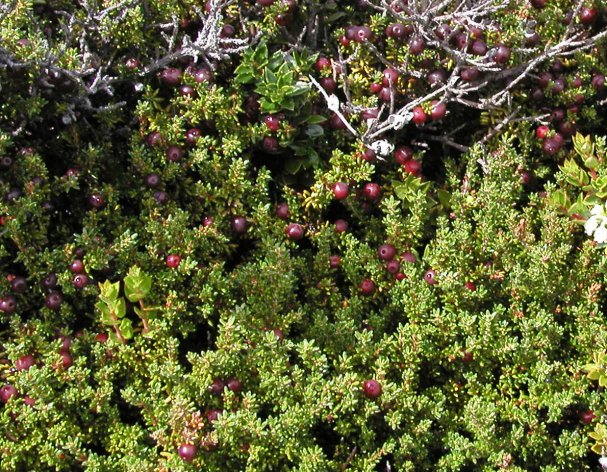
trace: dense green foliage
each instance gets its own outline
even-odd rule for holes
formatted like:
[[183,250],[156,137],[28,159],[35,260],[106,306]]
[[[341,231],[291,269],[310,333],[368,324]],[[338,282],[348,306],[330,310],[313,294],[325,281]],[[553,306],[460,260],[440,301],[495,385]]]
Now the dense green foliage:
[[[0,363],[0,470],[205,471],[444,471],[493,470],[549,472],[595,470],[607,447],[605,327],[607,151],[604,137],[607,3],[600,1],[413,2],[401,10],[379,1],[341,2],[315,0],[238,2],[172,0],[80,2],[14,0],[0,7]],[[400,37],[393,32],[395,24],[412,29]],[[447,114],[432,114],[443,103]]]

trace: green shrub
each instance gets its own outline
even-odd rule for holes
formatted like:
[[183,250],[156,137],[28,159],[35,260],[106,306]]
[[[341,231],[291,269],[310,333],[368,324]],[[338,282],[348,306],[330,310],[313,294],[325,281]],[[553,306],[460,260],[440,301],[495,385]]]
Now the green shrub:
[[1,470],[181,471],[466,470],[552,471],[597,470],[597,454],[607,457],[603,358],[607,343],[604,314],[606,277],[604,87],[606,5],[563,2],[410,2],[407,7],[376,1],[210,2],[117,1],[73,3],[58,1],[9,2],[0,9],[0,212]]

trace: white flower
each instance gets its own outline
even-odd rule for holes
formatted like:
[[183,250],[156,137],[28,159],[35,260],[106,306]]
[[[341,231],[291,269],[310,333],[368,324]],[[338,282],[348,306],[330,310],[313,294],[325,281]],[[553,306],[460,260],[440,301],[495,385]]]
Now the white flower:
[[585,223],[584,225],[585,231],[588,236],[593,235],[595,241],[600,244],[607,242],[607,216],[604,205],[595,205],[591,210],[591,215]]
[[413,116],[413,114],[409,112],[404,113],[406,114],[393,114],[388,117],[387,121],[392,125],[395,130],[399,130],[406,124],[410,122]]
[[599,462],[603,470],[607,470],[607,457],[604,456],[599,459]]

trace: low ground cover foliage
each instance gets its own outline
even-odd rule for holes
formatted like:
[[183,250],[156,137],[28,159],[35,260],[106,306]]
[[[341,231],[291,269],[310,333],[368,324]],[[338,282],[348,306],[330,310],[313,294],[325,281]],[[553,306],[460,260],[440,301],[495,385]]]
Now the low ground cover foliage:
[[574,471],[607,469],[605,284],[607,273],[607,148],[605,136],[607,3],[557,0],[452,2],[274,0],[197,2],[188,0],[13,1],[0,5],[0,470],[175,471],[349,471]]

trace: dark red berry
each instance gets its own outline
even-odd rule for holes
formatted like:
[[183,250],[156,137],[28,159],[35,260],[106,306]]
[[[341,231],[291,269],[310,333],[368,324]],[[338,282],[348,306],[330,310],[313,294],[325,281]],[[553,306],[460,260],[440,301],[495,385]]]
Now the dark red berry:
[[505,64],[509,61],[511,54],[510,48],[502,44],[496,46],[493,52],[493,59],[496,63],[501,64]]
[[597,8],[585,6],[580,9],[578,16],[581,23],[585,25],[591,25],[596,21],[598,13]]
[[396,23],[388,26],[385,31],[386,35],[391,38],[398,40],[401,40],[407,36],[407,32],[405,26],[400,23]]
[[227,388],[232,391],[232,392],[237,393],[241,390],[242,386],[240,381],[238,379],[232,378],[226,382],[226,384]]
[[247,231],[248,227],[248,222],[245,217],[241,216],[234,216],[236,217],[232,217],[230,222],[232,230],[237,234],[243,234]]
[[594,75],[593,76],[591,80],[591,84],[593,88],[599,91],[601,91],[605,89],[605,76],[602,74],[598,73]]
[[297,241],[302,239],[304,234],[304,230],[302,226],[300,224],[296,223],[291,223],[286,227],[285,232],[286,236],[290,239],[294,241]]
[[485,42],[481,39],[477,39],[472,42],[472,43],[469,48],[469,52],[475,55],[479,56],[483,56],[486,54],[487,50],[487,46]]
[[89,282],[89,278],[84,274],[77,274],[73,276],[72,282],[75,288],[80,289],[84,288]]
[[409,50],[411,54],[417,56],[421,54],[422,54],[425,49],[426,43],[425,45],[425,40],[421,37],[420,36],[416,36],[411,39],[409,43]]
[[531,0],[531,2],[530,2],[533,7],[537,9],[541,9],[545,8],[546,5],[548,0]]
[[168,160],[172,162],[176,162],[180,160],[182,157],[183,153],[182,149],[178,146],[176,145],[172,145],[167,148],[166,152],[166,156]]
[[560,149],[561,145],[558,139],[555,139],[555,137],[551,137],[545,139],[542,144],[542,147],[545,153],[549,155],[555,155]]
[[377,250],[379,258],[384,261],[389,261],[393,259],[395,257],[396,253],[396,248],[392,244],[384,243]]
[[400,264],[397,260],[392,260],[386,263],[386,269],[389,273],[394,274],[395,274],[399,273],[400,269]]
[[473,361],[474,359],[473,353],[471,351],[463,350],[462,349],[462,354],[461,361],[465,363],[469,363]]
[[364,279],[360,282],[359,287],[359,289],[360,293],[364,296],[369,296],[371,295],[375,292],[376,288],[376,284],[370,279]]
[[62,295],[58,292],[51,292],[46,295],[45,302],[46,307],[52,310],[58,310],[60,307],[63,301]]
[[167,267],[172,268],[177,268],[180,264],[181,260],[181,256],[177,254],[170,254],[166,256],[166,258],[165,262]]
[[42,281],[42,285],[46,290],[51,289],[56,287],[58,282],[57,275],[54,273],[49,273]]
[[147,145],[151,147],[155,147],[161,144],[162,140],[162,138],[159,132],[155,131],[148,135],[146,139]]
[[371,41],[372,37],[373,37],[372,32],[372,30],[367,26],[360,26],[357,30],[354,37],[354,41],[362,43],[362,42]]
[[374,162],[376,158],[375,152],[373,150],[369,149],[365,149],[365,151],[361,154],[361,158],[366,161],[369,162]]
[[17,276],[13,278],[14,279],[10,282],[11,284],[11,290],[16,293],[22,293],[26,291],[28,287],[28,286],[27,282],[25,278],[21,276]]
[[265,151],[269,153],[275,153],[279,151],[280,147],[279,142],[277,138],[272,136],[268,136],[264,137],[262,142],[262,146]]
[[448,39],[451,34],[452,30],[449,24],[440,24],[434,31],[434,33],[438,39],[442,41],[446,39]]
[[180,458],[186,462],[191,462],[195,458],[197,451],[196,446],[192,444],[187,443],[185,444],[181,444],[178,448],[178,454]]
[[466,67],[461,70],[460,75],[463,81],[470,82],[472,82],[476,80],[479,76],[479,70],[473,67]]
[[[395,279],[399,281],[404,280],[406,278],[406,274],[405,274],[401,272],[397,272],[395,275]],[[394,262],[393,260],[392,262]]]
[[337,255],[331,255],[329,259],[329,264],[332,269],[338,268],[340,266],[341,262],[341,257]]
[[160,80],[165,84],[170,86],[174,86],[178,85],[181,81],[181,70],[176,68],[168,68],[163,70],[160,74]]
[[424,279],[429,285],[433,285],[437,283],[438,282],[436,278],[437,273],[433,269],[429,269],[424,275]]
[[35,366],[35,359],[33,355],[29,354],[25,355],[18,359],[15,363],[15,368],[19,371],[29,370],[34,364]]
[[343,233],[347,231],[349,226],[348,222],[343,219],[339,219],[335,221],[335,231],[338,233]]
[[382,84],[373,82],[375,83],[371,83],[369,87],[369,91],[374,94],[378,94],[382,89]]
[[382,392],[382,388],[380,383],[376,380],[372,379],[364,380],[363,387],[363,392],[366,397],[370,399],[375,399],[380,396]]
[[315,66],[317,70],[319,72],[326,69],[330,69],[331,67],[331,61],[328,57],[320,56],[316,61]]
[[405,163],[413,158],[413,149],[407,146],[400,146],[395,149],[394,154],[394,158],[397,163],[404,166]]
[[0,400],[2,403],[6,403],[12,398],[18,394],[17,390],[14,386],[7,384],[6,384],[1,387],[0,388]]
[[383,71],[383,76],[382,83],[384,87],[395,86],[397,83],[399,76],[400,75],[396,69],[390,68],[388,68]]
[[280,128],[280,118],[275,115],[266,115],[264,118],[264,123],[270,132],[277,132]]
[[466,281],[464,285],[466,286],[464,287],[470,291],[476,291],[476,286],[473,282],[469,281]]
[[334,195],[337,200],[342,200],[346,198],[349,194],[349,186],[347,183],[341,182],[335,182],[337,183],[333,184],[332,189]]
[[204,83],[211,82],[213,77],[212,76],[212,72],[207,68],[202,67],[204,68],[197,69],[192,72],[192,75],[194,79],[197,83]]
[[265,7],[271,6],[277,0],[256,0],[257,5],[259,5]]
[[537,138],[542,140],[546,138],[550,132],[550,128],[548,126],[544,125],[540,125],[536,130],[536,134],[535,132]]
[[289,218],[290,214],[289,205],[285,202],[281,202],[276,205],[275,210],[275,215],[279,218],[285,220]]
[[220,379],[219,378],[215,378],[209,387],[209,392],[213,395],[217,396],[222,394],[225,386],[224,382]]
[[160,182],[160,178],[158,174],[154,173],[150,173],[145,176],[145,182],[146,186],[150,188],[154,188],[158,186]]
[[413,116],[412,120],[415,124],[420,125],[424,124],[427,120],[427,116],[424,110],[421,106],[417,106],[412,110]]
[[98,333],[95,337],[95,338],[98,342],[105,343],[106,343],[109,338],[108,334],[106,333]]
[[206,417],[209,423],[214,423],[219,417],[223,412],[221,411],[223,410],[215,409],[211,409],[206,412]]
[[422,168],[422,166],[420,162],[414,159],[411,159],[404,164],[403,167],[406,172],[415,176],[420,176]]
[[593,422],[593,421],[596,417],[595,412],[594,414],[593,410],[588,409],[580,413],[580,419],[582,423],[587,425]]
[[378,94],[379,99],[387,103],[391,101],[394,98],[395,94],[394,89],[390,87],[382,87],[382,88]]
[[426,79],[431,86],[442,84],[446,83],[447,79],[447,72],[443,69],[431,70],[426,76]]
[[431,102],[432,107],[431,110],[431,119],[434,121],[439,120],[445,117],[446,116],[447,108],[446,103],[442,102],[438,102],[434,100],[434,101]]
[[73,363],[73,359],[70,353],[65,351],[61,351],[60,353],[61,361],[61,367],[64,369],[71,367]]
[[105,202],[104,197],[99,194],[93,194],[88,197],[88,202],[93,208],[98,209],[104,206]]
[[329,94],[333,94],[337,88],[337,84],[336,80],[331,77],[325,77],[320,79],[320,84],[323,89]]
[[200,129],[196,128],[192,128],[188,130],[187,130],[185,134],[185,139],[186,143],[191,145],[195,145],[198,139],[201,137],[202,133]]
[[167,192],[158,190],[153,193],[154,200],[155,199],[159,204],[163,205],[166,204],[169,200],[169,196]]
[[369,201],[375,201],[379,199],[381,195],[381,191],[380,186],[376,183],[371,182],[364,185],[363,190],[363,194],[365,198]]
[[70,263],[69,268],[70,272],[74,273],[75,274],[84,272],[84,265],[81,259],[75,259]]
[[17,307],[17,305],[15,297],[11,295],[8,295],[0,299],[0,311],[7,314],[14,313]]
[[188,85],[182,85],[179,89],[179,93],[182,97],[195,98],[197,94],[195,90],[192,86]]
[[138,59],[134,58],[128,58],[125,62],[125,67],[130,70],[136,70],[140,67],[140,63]]

